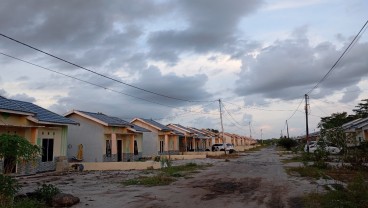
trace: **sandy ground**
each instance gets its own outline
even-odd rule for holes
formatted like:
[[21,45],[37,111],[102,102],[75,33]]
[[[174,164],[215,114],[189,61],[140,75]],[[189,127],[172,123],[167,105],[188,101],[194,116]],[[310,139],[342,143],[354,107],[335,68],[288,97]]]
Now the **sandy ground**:
[[72,207],[87,207],[91,208],[108,207],[114,208],[121,207],[133,208],[138,207],[144,208],[189,207],[193,208],[200,207],[222,208],[229,207],[301,207],[300,196],[316,190],[316,185],[305,179],[288,176],[285,172],[283,165],[280,161],[280,157],[274,148],[267,148],[257,152],[243,153],[239,158],[231,159],[228,163],[223,159],[208,159],[184,161],[174,161],[175,165],[191,162],[202,164],[212,163],[212,166],[193,174],[188,178],[182,178],[168,186],[145,187],[141,186],[123,186],[121,181],[143,175],[150,171],[116,171],[74,172],[58,174],[53,173],[24,177],[19,179],[23,187],[22,192],[24,193],[32,191],[44,182],[54,184],[65,193],[70,193],[80,198],[82,202]]

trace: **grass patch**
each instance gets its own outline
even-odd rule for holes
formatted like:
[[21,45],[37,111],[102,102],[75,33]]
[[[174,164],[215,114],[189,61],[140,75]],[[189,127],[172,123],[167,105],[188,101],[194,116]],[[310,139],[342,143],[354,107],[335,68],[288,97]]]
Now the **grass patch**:
[[269,146],[265,145],[259,145],[261,146],[257,146],[247,150],[244,151],[246,152],[253,152],[258,151]]
[[[179,166],[173,166],[161,169],[161,170],[156,172],[159,174],[152,176],[141,176],[136,178],[123,181],[122,183],[127,186],[132,185],[154,186],[159,186],[168,185],[177,180],[175,178],[181,177],[188,178],[188,174],[196,173],[200,172],[197,170],[210,166],[208,165],[206,166],[202,165],[198,165],[195,163],[187,163],[187,164]],[[149,173],[153,173],[153,170],[152,172]],[[145,172],[142,173],[145,174]]]
[[175,181],[175,179],[171,177],[164,174],[160,174],[158,175],[146,177],[147,176],[141,176],[137,178],[127,180],[122,182],[124,186],[125,185],[127,186],[132,185],[141,185],[150,187],[151,186],[161,186],[168,185]]
[[346,189],[341,188],[321,194],[315,193],[310,194],[306,196],[304,202],[306,207],[311,207],[334,208],[338,207],[359,208],[364,208],[368,207],[368,184],[362,176],[358,176],[350,183]]
[[173,166],[165,168],[164,167],[161,171],[167,175],[174,177],[183,177],[188,174],[197,172],[196,170],[205,168],[204,167],[204,166],[197,165],[196,163],[187,163],[187,164],[179,166]]
[[286,168],[286,171],[289,175],[293,175],[297,174],[302,177],[306,177],[318,179],[322,177],[323,179],[326,175],[326,171],[325,169],[321,169],[313,166],[301,166],[299,167],[290,167]]
[[287,163],[298,162],[303,162],[303,158],[300,156],[293,156],[295,157],[284,159],[282,159],[281,162],[285,164]]
[[225,155],[209,156],[208,154],[207,158],[216,159],[226,159],[224,160],[229,159],[227,160],[232,159],[239,158],[239,155],[236,153],[228,154],[228,153]]
[[358,176],[363,178],[366,180],[368,180],[368,172],[366,171],[360,171],[346,167],[341,167],[343,168],[336,168],[327,170],[326,173],[327,175],[336,180],[341,181],[346,183],[350,183],[354,181]]

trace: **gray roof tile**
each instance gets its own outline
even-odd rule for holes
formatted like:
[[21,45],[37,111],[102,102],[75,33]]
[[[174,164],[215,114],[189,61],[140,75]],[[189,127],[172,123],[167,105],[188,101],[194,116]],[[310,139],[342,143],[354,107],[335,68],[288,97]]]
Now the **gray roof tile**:
[[147,119],[139,118],[142,120],[150,124],[159,128],[163,131],[172,131],[172,129],[166,126],[151,119]]
[[34,116],[38,121],[43,122],[53,123],[64,124],[74,124],[74,125],[78,124],[78,123],[70,119],[63,116],[57,114],[41,107],[32,103],[23,101],[11,100],[14,102],[33,113],[34,113]]
[[52,112],[43,108],[32,103],[23,101],[8,99],[1,96],[0,97],[0,109],[15,111],[26,113],[30,113],[34,115],[31,115],[40,122],[54,123],[59,124],[77,124],[76,122],[72,120]]
[[16,111],[26,113],[34,113],[29,110],[21,106],[17,103],[12,100],[5,98],[1,96],[0,97],[0,109],[7,110]]
[[81,111],[78,110],[78,112],[80,112],[91,117],[101,121],[108,124],[108,126],[113,126],[126,127],[130,126],[130,123],[121,119],[117,118],[118,117],[113,117],[106,115],[102,113],[95,113],[91,112]]

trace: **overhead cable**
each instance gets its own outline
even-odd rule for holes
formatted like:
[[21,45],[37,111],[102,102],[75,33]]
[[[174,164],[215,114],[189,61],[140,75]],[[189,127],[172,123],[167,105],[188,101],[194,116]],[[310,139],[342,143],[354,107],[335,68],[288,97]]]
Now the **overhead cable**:
[[32,49],[49,56],[79,68],[94,74],[113,81],[145,92],[157,95],[163,97],[175,100],[178,100],[188,102],[211,102],[213,101],[196,100],[192,100],[180,98],[175,97],[162,94],[149,90],[130,84],[127,83],[112,77],[102,74],[79,65],[71,62],[67,60],[54,55],[49,53],[30,45],[20,41],[8,36],[1,33],[0,32],[0,36],[4,37],[10,40],[18,43]]
[[330,74],[336,67],[340,61],[348,51],[358,39],[358,38],[362,32],[366,27],[368,23],[368,19],[365,23],[354,38],[353,39],[348,46],[340,56],[330,69],[316,85],[305,94],[309,94],[319,86],[323,81],[327,79]]
[[[132,95],[126,93],[102,86],[103,85],[96,84],[92,82],[81,79],[73,76],[56,71],[39,65],[10,55],[0,52],[0,54],[19,61],[38,67],[51,72],[56,73],[60,75],[65,76],[78,81],[91,85],[107,90],[117,93],[127,96],[137,99],[152,103],[163,106],[176,109],[187,112],[194,113],[209,114],[211,113],[201,112],[197,112],[189,110],[187,110],[164,104],[150,100]],[[215,102],[217,101],[212,101]]]

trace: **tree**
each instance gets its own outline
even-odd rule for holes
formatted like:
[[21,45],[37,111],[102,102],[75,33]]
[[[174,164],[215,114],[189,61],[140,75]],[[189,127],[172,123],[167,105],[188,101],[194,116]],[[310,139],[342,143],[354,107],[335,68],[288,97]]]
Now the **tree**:
[[356,106],[355,105],[356,109],[353,109],[353,112],[355,112],[357,118],[363,118],[368,117],[368,99],[363,99],[361,103],[357,103],[359,104]]
[[280,138],[278,142],[278,146],[281,146],[288,150],[291,150],[291,148],[298,145],[298,143],[294,140],[289,138],[283,137],[285,138]]
[[0,135],[0,158],[7,159],[11,161],[4,164],[4,173],[9,173],[15,167],[16,163],[21,162],[28,162],[34,160],[39,156],[40,152],[40,148],[36,145],[31,144],[28,140],[17,135],[13,135],[4,134]]
[[[11,173],[17,162],[28,162],[34,160],[38,157],[40,153],[40,149],[37,145],[33,145],[26,139],[16,135],[1,134],[0,137],[0,156],[4,161],[4,174]],[[15,179],[8,175],[4,175],[0,173],[0,207],[7,207],[12,204],[14,196],[18,191],[20,187],[18,183]]]
[[344,123],[346,123],[355,119],[355,117],[353,116],[348,115],[346,112],[341,112],[343,113],[334,113],[330,115],[332,116],[322,117],[320,122],[318,123],[318,127],[322,129],[329,129],[337,127],[341,127]]
[[207,130],[212,132],[215,133],[219,133],[219,131],[215,129],[213,129],[207,128]]

